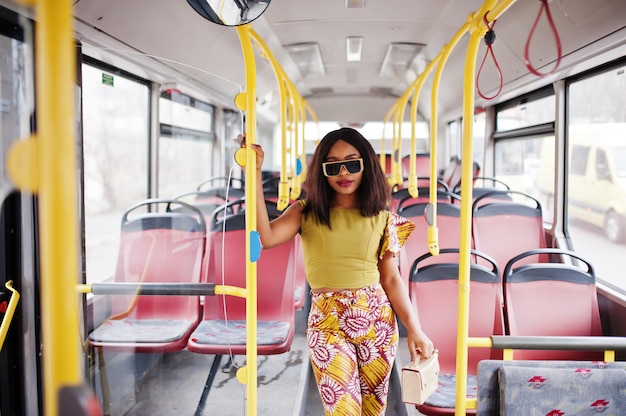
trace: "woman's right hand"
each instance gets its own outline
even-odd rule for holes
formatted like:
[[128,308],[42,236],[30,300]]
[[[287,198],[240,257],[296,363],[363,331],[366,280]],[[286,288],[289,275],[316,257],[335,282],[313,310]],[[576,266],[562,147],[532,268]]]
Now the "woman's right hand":
[[258,171],[261,171],[264,158],[264,151],[261,145],[257,144],[251,144],[250,146],[252,150],[256,153],[256,167]]
[[[251,148],[256,154],[256,169],[260,172],[262,168],[262,164],[264,159],[264,150],[260,145],[256,144],[251,144]],[[245,170],[245,164],[246,158],[245,153],[241,154],[236,154],[235,159],[240,166]],[[235,139],[239,144],[242,149],[246,149],[246,138],[245,134],[239,134]]]

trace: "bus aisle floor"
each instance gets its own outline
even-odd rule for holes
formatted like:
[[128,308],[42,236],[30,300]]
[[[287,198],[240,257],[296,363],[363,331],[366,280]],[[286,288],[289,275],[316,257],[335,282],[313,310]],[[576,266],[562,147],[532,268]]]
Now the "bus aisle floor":
[[[237,370],[245,364],[245,356],[222,356],[207,394],[204,389],[216,357],[215,355],[194,353],[184,350],[179,352],[162,355],[158,362],[147,371],[135,388],[126,389],[125,394],[112,403],[110,415],[138,416],[157,415],[161,416],[208,415],[232,416],[246,414],[246,385],[240,383],[236,377]],[[296,331],[290,351],[276,355],[261,355],[257,357],[257,415],[279,416],[298,415],[304,399],[303,382],[308,375],[308,351],[304,328],[305,323],[302,310],[296,312]]]

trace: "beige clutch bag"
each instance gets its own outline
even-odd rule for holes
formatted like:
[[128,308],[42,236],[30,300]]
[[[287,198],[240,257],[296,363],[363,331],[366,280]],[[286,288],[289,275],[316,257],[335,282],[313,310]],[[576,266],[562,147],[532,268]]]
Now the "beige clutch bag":
[[419,405],[423,404],[427,399],[438,387],[438,377],[440,368],[438,358],[438,353],[436,350],[431,357],[427,359],[422,359],[420,355],[410,364],[402,368],[402,401],[405,403]]

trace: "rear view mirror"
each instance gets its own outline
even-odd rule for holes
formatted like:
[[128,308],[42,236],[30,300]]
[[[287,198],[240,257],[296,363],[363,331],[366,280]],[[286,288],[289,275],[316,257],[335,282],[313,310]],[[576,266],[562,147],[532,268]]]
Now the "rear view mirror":
[[270,0],[187,0],[188,4],[199,14],[206,19],[214,23],[225,26],[237,26],[249,23],[253,21],[261,15],[268,7]]

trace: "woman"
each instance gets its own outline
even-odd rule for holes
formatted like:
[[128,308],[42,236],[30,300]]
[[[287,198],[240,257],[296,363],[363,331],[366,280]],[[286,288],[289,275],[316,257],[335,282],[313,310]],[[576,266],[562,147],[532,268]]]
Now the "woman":
[[261,168],[265,153],[259,145],[251,145],[257,155],[258,185],[257,226],[264,248],[270,248],[291,240],[297,233],[301,234],[307,279],[311,288],[312,300],[308,321],[307,336],[312,366],[326,415],[384,415],[386,406],[389,380],[398,344],[397,314],[408,330],[408,347],[412,360],[419,353],[429,358],[434,350],[431,340],[422,332],[416,313],[412,309],[407,289],[401,278],[395,257],[415,226],[411,222],[386,210],[390,193],[389,184],[370,143],[355,129],[343,128],[327,134],[318,145],[310,163],[306,181],[307,199],[289,206],[279,218],[269,221],[261,184]]

